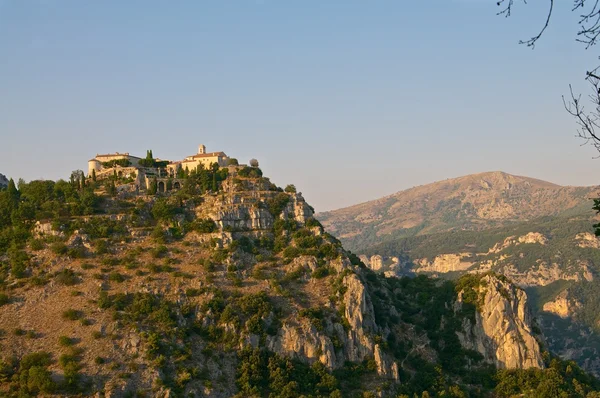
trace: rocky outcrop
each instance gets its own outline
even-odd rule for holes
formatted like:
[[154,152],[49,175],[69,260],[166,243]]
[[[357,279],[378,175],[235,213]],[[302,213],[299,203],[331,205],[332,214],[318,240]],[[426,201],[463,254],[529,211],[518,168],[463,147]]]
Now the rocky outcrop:
[[[502,280],[492,274],[482,277],[479,289],[480,305],[475,314],[475,324],[465,318],[463,322],[463,332],[457,334],[464,347],[475,350],[482,354],[487,362],[493,363],[500,368],[543,368],[544,364],[541,354],[539,344],[534,336],[532,328],[532,318],[527,303],[527,294],[506,280]],[[462,308],[462,292],[460,292],[456,308]]]
[[600,248],[600,239],[596,236],[595,235],[588,232],[584,232],[586,233],[580,233],[576,235],[575,240],[577,244],[578,247],[583,248],[596,248],[594,249]]
[[0,175],[0,189],[2,189],[8,187],[9,181],[7,177],[5,175],[1,174]]
[[82,247],[89,250],[92,250],[92,245],[88,235],[76,229],[68,240],[67,239],[66,245],[70,248],[78,248]]
[[[372,337],[380,331],[375,321],[373,306],[365,286],[358,276],[353,273],[344,277],[343,282],[347,289],[343,297],[344,316],[350,327],[344,328],[340,322],[326,322],[321,330],[317,330],[307,319],[300,318],[297,324],[285,323],[276,336],[267,336],[267,347],[271,350],[280,354],[310,361],[319,361],[330,369],[334,369],[342,367],[346,361],[359,362],[368,359],[373,359],[376,363],[378,375],[396,380],[400,379],[398,365],[389,354],[382,350],[379,344],[373,342]],[[312,259],[308,255],[297,259],[299,265],[311,267]],[[345,261],[340,262],[339,267],[345,270]],[[339,343],[337,350],[333,343],[334,339]]]
[[209,217],[214,220],[221,229],[228,227],[233,229],[252,230],[268,230],[272,228],[274,220],[272,216],[267,209],[249,205],[236,205],[225,208],[220,208],[209,214]]
[[509,278],[515,283],[520,286],[545,286],[556,281],[563,280],[569,280],[578,282],[583,280],[592,281],[594,277],[589,267],[585,262],[569,267],[560,266],[556,263],[549,265],[544,262],[539,262],[537,266],[522,272],[518,270],[512,265],[501,267],[498,271]]
[[474,263],[469,261],[464,261],[465,258],[469,258],[470,254],[444,254],[437,256],[431,262],[427,259],[421,259],[417,260],[418,268],[414,271],[419,272],[432,272],[445,273],[455,271],[464,271],[470,268]]
[[36,221],[33,231],[36,237],[51,236],[60,236],[60,237],[64,236],[64,232],[63,232],[59,230],[58,231],[53,229],[52,223],[47,222],[45,223],[39,222],[41,221]]
[[290,196],[290,200],[286,206],[282,211],[281,218],[292,218],[298,222],[305,223],[307,219],[313,216],[314,212],[312,208],[308,205],[300,193],[295,193]]
[[558,295],[553,301],[547,302],[543,305],[543,311],[551,313],[556,315],[562,318],[566,318],[571,316],[581,307],[581,303],[578,302],[569,298],[568,290],[565,290]]

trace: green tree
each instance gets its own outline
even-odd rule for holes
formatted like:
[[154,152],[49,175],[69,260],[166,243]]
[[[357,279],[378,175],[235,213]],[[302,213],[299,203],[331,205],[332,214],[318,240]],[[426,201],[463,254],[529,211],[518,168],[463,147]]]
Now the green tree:
[[157,193],[158,185],[157,179],[155,176],[150,182],[149,186],[147,190],[147,194],[150,195],[154,195]]
[[291,184],[290,184],[286,186],[284,190],[288,193],[296,193],[297,191],[295,185]]

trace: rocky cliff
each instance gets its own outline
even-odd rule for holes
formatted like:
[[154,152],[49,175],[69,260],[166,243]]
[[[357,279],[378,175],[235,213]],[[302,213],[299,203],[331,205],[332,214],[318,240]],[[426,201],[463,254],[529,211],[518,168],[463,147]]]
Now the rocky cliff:
[[[478,352],[484,356],[485,360],[501,368],[543,368],[544,364],[541,353],[540,346],[533,331],[532,317],[528,306],[526,293],[509,282],[504,278],[500,278],[494,275],[487,275],[480,279],[478,285],[473,288],[477,294],[477,309],[474,323],[465,318],[463,322],[464,331],[459,333],[460,340],[463,345]],[[461,290],[457,304],[457,308],[462,309],[463,299],[465,292]]]

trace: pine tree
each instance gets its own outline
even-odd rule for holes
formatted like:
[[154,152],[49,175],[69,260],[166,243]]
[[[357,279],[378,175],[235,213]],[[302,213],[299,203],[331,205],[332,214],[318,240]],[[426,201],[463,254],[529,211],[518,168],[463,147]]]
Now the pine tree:
[[93,169],[92,172],[92,179],[95,183],[97,179],[95,169]]

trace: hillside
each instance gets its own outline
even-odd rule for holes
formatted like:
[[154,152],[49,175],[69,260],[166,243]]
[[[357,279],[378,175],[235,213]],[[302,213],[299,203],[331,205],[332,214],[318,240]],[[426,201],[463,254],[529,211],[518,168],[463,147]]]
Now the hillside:
[[391,275],[425,274],[438,277],[454,279],[466,274],[485,273],[491,271],[504,275],[526,290],[533,299],[535,316],[539,319],[543,333],[552,350],[565,358],[576,360],[586,369],[600,375],[600,315],[597,310],[600,305],[600,296],[597,292],[600,273],[600,240],[594,236],[592,226],[595,221],[590,216],[568,217],[557,217],[544,218],[521,224],[479,231],[450,231],[386,241],[361,251],[363,260],[372,268]]
[[388,278],[369,269],[323,228],[304,199],[291,185],[284,190],[271,183],[257,167],[216,165],[207,170],[201,168],[181,177],[182,187],[165,192],[131,189],[132,179],[110,172],[107,180],[73,178],[69,181],[34,181],[17,186],[11,181],[0,197],[0,396],[195,397],[392,397],[435,396],[462,397],[531,395],[536,397],[575,396],[593,398],[600,389],[600,383],[571,362],[561,361],[548,351],[530,313],[527,293],[495,273],[465,276],[455,283],[421,276],[414,278]]
[[542,217],[585,213],[592,214],[590,198],[597,197],[598,187],[564,187],[536,179],[511,175],[501,172],[487,172],[447,180],[413,188],[376,200],[333,211],[317,214],[318,218],[329,232],[336,236],[350,249],[356,251],[389,239],[428,234],[452,230],[482,230],[536,219]]

